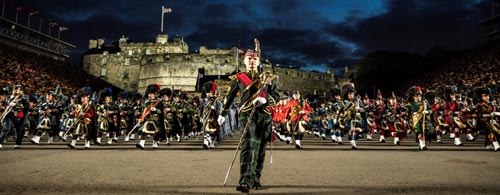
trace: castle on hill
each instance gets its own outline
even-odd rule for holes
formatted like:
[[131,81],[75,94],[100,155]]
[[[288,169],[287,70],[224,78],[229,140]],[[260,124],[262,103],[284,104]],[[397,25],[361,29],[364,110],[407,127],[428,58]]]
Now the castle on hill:
[[[198,91],[204,82],[214,80],[222,83],[239,70],[244,70],[244,65],[236,47],[228,49],[209,49],[203,46],[199,48],[199,52],[189,53],[189,45],[180,38],[173,38],[170,43],[167,35],[161,34],[156,37],[156,42],[138,43],[131,42],[128,38],[123,37],[111,45],[104,45],[104,39],[90,39],[88,49],[83,56],[83,69],[87,72],[106,81],[111,84],[124,90],[135,91],[143,93],[149,84],[156,84],[173,89],[180,89],[191,92]],[[302,70],[276,66],[263,62],[263,69],[270,71],[274,69],[280,91],[289,91],[298,90],[307,95],[319,95],[336,85],[341,85],[348,81],[343,78],[336,78],[331,70],[325,73],[315,72],[307,72]],[[224,87],[218,87],[222,94],[228,90]]]

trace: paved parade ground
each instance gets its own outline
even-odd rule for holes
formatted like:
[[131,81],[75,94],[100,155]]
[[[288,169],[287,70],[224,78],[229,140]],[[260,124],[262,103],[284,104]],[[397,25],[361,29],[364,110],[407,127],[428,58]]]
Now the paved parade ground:
[[[303,142],[304,150],[296,150],[293,146],[277,141],[273,147],[273,161],[270,165],[270,151],[268,150],[262,181],[262,191],[251,190],[250,194],[436,194],[500,194],[499,180],[500,170],[500,152],[487,151],[482,141],[466,142],[464,147],[452,146],[452,140],[445,140],[445,144],[430,143],[428,151],[418,151],[416,143],[410,138],[402,142],[402,146],[394,146],[389,139],[387,143],[382,144],[375,141],[359,141],[360,150],[351,151],[349,144],[339,145],[307,135]],[[0,194],[215,194],[242,194],[234,190],[238,183],[239,173],[238,158],[228,180],[227,188],[223,186],[225,176],[234,153],[238,138],[236,136],[225,141],[218,149],[208,150],[201,149],[201,140],[184,140],[169,146],[161,144],[159,149],[155,150],[150,149],[150,141],[145,150],[139,150],[134,147],[135,142],[122,143],[122,141],[110,146],[93,146],[87,150],[82,149],[84,143],[78,142],[76,150],[67,149],[65,143],[61,142],[50,145],[33,145],[25,142],[22,149],[13,150],[12,142],[5,144],[0,153],[1,176],[0,183]]]

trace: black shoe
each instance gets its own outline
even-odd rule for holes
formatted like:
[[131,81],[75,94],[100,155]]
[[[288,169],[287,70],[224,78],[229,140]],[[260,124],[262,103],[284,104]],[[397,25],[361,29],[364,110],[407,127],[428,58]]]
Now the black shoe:
[[396,145],[400,145],[400,141],[398,141],[397,140]]
[[425,146],[421,148],[419,147],[420,150],[425,150],[429,149]]
[[336,140],[332,140],[332,143],[337,143],[337,141]]
[[354,150],[358,150],[358,147],[354,146],[352,146],[351,149]]
[[70,149],[74,149],[76,147],[70,144],[67,144],[67,145]]
[[296,143],[295,148],[300,150],[301,148],[302,150],[302,146],[297,144]]
[[203,149],[207,150],[208,148],[209,150],[209,146],[205,144],[203,144]]
[[385,143],[386,142],[384,138],[383,140],[378,141],[381,143]]
[[244,193],[248,193],[250,190],[250,186],[246,183],[241,183],[243,184],[239,184],[239,185],[236,189],[236,190],[241,192]]
[[144,147],[138,143],[137,142],[136,147],[142,150],[144,150]]
[[344,145],[343,142],[338,142],[339,145]]
[[260,190],[261,189],[261,185],[260,182],[252,181],[251,186],[252,184],[252,189],[256,190]]

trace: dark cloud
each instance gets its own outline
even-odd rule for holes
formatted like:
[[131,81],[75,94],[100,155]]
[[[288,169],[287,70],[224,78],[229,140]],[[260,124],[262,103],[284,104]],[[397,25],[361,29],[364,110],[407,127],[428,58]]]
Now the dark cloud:
[[338,36],[348,41],[356,43],[359,47],[359,54],[365,54],[377,50],[397,50],[424,53],[430,48],[436,45],[441,45],[449,49],[461,49],[474,47],[486,40],[479,23],[485,17],[484,13],[488,8],[488,2],[475,3],[475,1],[461,0],[449,1],[445,0],[427,1],[409,0],[401,1],[395,0],[388,2],[388,10],[386,13],[362,20],[353,15],[344,23],[327,25],[325,30],[329,32],[334,36]]
[[[404,0],[384,1],[371,0],[343,1],[261,0],[248,1],[200,0],[167,1],[159,0],[138,1],[134,0],[82,0],[72,1],[50,0],[18,0],[30,10],[40,10],[41,13],[33,18],[32,27],[38,24],[38,17],[47,17],[71,29],[61,34],[61,39],[77,46],[72,55],[72,63],[79,63],[80,56],[87,48],[89,39],[104,37],[107,44],[125,35],[138,42],[153,42],[160,31],[161,6],[171,8],[173,12],[165,14],[164,31],[171,37],[184,37],[192,52],[202,46],[210,48],[229,48],[235,46],[252,49],[252,39],[257,36],[261,42],[264,57],[272,62],[288,66],[299,66],[314,70],[324,70],[331,67],[340,74],[346,65],[351,65],[368,53],[380,49],[409,51],[422,53],[437,44],[452,49],[460,49],[474,47],[485,40],[479,21],[489,14],[489,1]],[[20,20],[25,21],[27,16],[23,13]],[[9,17],[13,18],[11,9]],[[47,25],[42,32],[46,33]]]

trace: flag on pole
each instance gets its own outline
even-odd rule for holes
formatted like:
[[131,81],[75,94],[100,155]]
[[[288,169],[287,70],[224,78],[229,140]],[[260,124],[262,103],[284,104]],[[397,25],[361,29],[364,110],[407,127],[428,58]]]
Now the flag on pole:
[[161,7],[163,8],[162,11],[163,15],[164,13],[168,13],[172,12],[172,9],[170,8]]
[[19,12],[23,11],[24,8],[20,6],[18,6],[17,8],[16,6],[16,11]]
[[31,12],[30,11],[29,16],[31,16],[35,15],[39,13],[39,11],[33,11],[35,12]]
[[59,31],[65,31],[70,29],[67,27],[59,27]]
[[52,22],[48,25],[50,25],[50,27],[58,26],[58,24],[54,22]]

